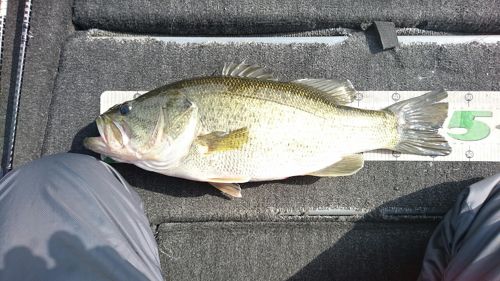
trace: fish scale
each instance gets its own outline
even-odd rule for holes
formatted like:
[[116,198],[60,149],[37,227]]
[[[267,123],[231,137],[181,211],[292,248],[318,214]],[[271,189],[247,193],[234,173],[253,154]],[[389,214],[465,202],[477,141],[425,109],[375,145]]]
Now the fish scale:
[[205,156],[202,149],[192,149],[187,157],[174,172],[203,180],[222,177],[261,180],[285,178],[300,173],[305,174],[325,167],[345,155],[378,148],[386,147],[396,139],[395,119],[392,115],[379,111],[360,110],[335,104],[322,97],[318,92],[305,88],[298,84],[231,77],[210,77],[187,80],[172,85],[172,89],[179,89],[190,100],[198,106],[201,122],[205,131],[229,131],[245,127],[249,128],[250,140],[240,150],[230,151]]

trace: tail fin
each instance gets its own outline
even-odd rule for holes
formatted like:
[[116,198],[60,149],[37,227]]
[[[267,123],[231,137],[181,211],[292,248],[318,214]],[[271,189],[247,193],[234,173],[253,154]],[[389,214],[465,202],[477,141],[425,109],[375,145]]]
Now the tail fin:
[[438,133],[438,129],[442,127],[443,123],[447,116],[448,112],[448,102],[438,103],[447,97],[447,92],[443,89],[439,89],[425,94],[421,96],[399,102],[390,106],[385,109],[394,113],[398,119],[398,130],[400,134],[400,141],[394,148],[394,150],[404,153],[433,156],[443,156],[451,153],[451,148],[446,140]]

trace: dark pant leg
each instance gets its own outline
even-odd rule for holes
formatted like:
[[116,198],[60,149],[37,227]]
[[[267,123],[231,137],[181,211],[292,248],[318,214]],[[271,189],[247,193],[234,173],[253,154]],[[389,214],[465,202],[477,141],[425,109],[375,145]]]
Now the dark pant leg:
[[65,153],[42,158],[10,172],[0,182],[0,280],[162,280],[157,245],[137,194],[114,169],[108,165],[89,156]]
[[470,186],[460,195],[455,205],[446,215],[433,234],[427,247],[419,280],[424,281],[437,280],[470,281],[500,281],[500,173]]

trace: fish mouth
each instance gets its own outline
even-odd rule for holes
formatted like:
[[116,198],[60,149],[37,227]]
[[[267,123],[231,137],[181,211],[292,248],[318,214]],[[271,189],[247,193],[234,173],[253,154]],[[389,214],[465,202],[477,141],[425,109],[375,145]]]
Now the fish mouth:
[[91,137],[85,138],[83,143],[86,148],[98,153],[110,155],[115,151],[123,148],[129,143],[129,138],[123,126],[109,117],[105,115],[101,115],[96,119],[96,123],[100,136],[96,137]]

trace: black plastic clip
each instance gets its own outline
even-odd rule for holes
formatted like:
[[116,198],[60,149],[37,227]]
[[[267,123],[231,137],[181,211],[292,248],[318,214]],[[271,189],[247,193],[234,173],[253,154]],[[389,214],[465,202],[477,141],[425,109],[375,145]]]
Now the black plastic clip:
[[374,24],[381,44],[382,50],[386,50],[391,49],[397,47],[399,47],[399,43],[396,32],[395,25],[393,22],[377,21],[375,21]]

